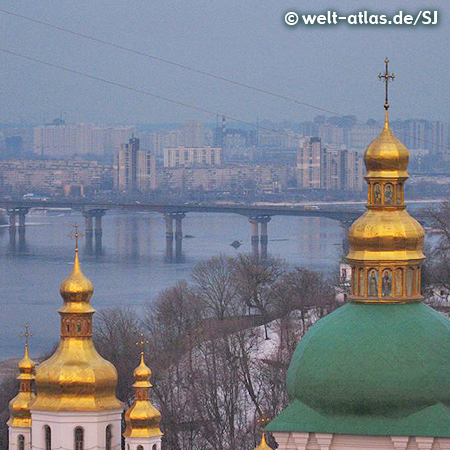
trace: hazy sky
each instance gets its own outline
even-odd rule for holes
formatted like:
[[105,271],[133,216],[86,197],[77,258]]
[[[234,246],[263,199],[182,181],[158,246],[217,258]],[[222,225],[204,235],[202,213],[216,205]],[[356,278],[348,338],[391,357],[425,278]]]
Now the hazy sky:
[[[377,77],[387,55],[391,60],[391,66],[397,77],[392,88],[392,118],[424,118],[449,121],[450,61],[448,50],[450,42],[450,2],[442,0],[375,1],[193,0],[38,0],[0,0],[1,8],[110,41],[184,64],[346,114],[355,114],[362,119],[382,117],[383,89]],[[249,121],[263,119],[299,121],[309,119],[319,113],[312,109],[273,98],[155,61],[0,13],[0,46],[8,49],[154,93]],[[14,122],[21,118],[28,122],[38,122],[58,116],[61,109],[69,122],[81,121],[133,123],[176,122],[192,118],[213,122],[214,117],[32,62],[0,52],[0,122]],[[289,27],[284,24],[284,14],[291,10],[308,14],[334,8],[345,14],[369,8],[371,12],[390,13],[398,11],[416,12],[420,9],[438,9],[439,26],[393,27],[352,27],[343,24],[332,27]]]

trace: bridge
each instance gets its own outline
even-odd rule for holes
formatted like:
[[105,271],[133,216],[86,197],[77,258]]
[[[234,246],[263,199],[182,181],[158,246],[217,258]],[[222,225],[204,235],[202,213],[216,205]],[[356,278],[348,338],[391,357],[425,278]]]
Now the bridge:
[[[142,202],[61,198],[63,199],[0,199],[0,208],[5,210],[9,218],[10,243],[15,245],[16,233],[23,242],[25,237],[26,216],[31,209],[71,209],[79,212],[85,219],[86,250],[93,251],[95,237],[95,251],[101,252],[103,231],[102,224],[102,217],[110,210],[144,212],[156,212],[162,214],[166,223],[166,260],[170,262],[178,262],[182,260],[182,244],[183,238],[182,221],[188,213],[212,213],[235,214],[247,217],[251,225],[251,234],[252,252],[255,258],[263,258],[267,257],[268,235],[268,224],[273,216],[318,217],[339,221],[345,229],[344,235],[348,236],[348,229],[355,219],[360,216],[365,209],[365,202],[342,202],[298,205],[281,205],[215,204],[185,203],[181,204],[165,203],[150,203]],[[435,200],[428,202],[420,201],[408,203],[427,206],[431,203],[436,203],[442,200]],[[421,211],[412,214],[420,221],[425,220]],[[349,244],[344,239],[344,252]],[[175,259],[173,244],[175,240]]]

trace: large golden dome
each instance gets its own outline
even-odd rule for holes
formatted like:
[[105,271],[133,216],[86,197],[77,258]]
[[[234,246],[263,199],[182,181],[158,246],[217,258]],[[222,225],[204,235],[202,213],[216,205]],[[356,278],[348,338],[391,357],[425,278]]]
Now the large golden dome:
[[9,402],[10,418],[7,425],[10,427],[14,427],[27,428],[31,427],[31,419],[30,404],[35,400],[35,395],[32,389],[32,381],[35,377],[35,362],[29,357],[28,346],[28,342],[25,346],[25,354],[19,363],[19,375],[16,380],[19,380],[19,393]]
[[128,409],[125,414],[126,428],[124,434],[125,437],[134,438],[150,438],[164,435],[160,429],[161,413],[151,404],[149,396],[149,390],[152,386],[150,382],[151,371],[145,363],[144,354],[145,353],[141,352],[141,358],[139,366],[134,371],[135,382],[133,385],[135,392],[135,399],[132,405]]
[[389,211],[370,209],[354,222],[349,231],[350,251],[347,257],[348,259],[377,261],[381,260],[394,261],[422,260],[424,256],[422,249],[424,237],[424,232],[422,227],[417,220],[410,216],[405,209],[401,209],[393,211]]
[[94,346],[92,339],[92,318],[94,311],[89,302],[93,292],[92,282],[83,275],[80,267],[77,247],[75,257],[75,263],[71,274],[61,285],[60,291],[64,301],[63,307],[59,311],[61,318],[61,337],[59,345],[55,353],[38,367],[36,375],[37,396],[32,406],[32,410],[67,411],[94,411],[120,409],[124,406],[116,397],[117,372],[114,366],[99,355]]

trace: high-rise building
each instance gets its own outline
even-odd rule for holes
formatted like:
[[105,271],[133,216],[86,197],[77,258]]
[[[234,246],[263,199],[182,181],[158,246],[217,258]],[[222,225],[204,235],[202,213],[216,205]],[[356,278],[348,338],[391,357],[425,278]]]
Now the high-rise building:
[[127,144],[122,144],[119,150],[116,154],[115,162],[116,178],[115,186],[118,190],[130,193],[137,192],[145,192],[156,188],[156,165],[155,158],[150,150],[144,150],[140,149],[140,139],[132,137]]
[[339,146],[331,145],[323,146],[319,137],[308,138],[299,148],[297,155],[297,186],[301,189],[349,190],[361,190],[363,185],[363,160],[361,155],[355,151],[350,151],[343,145]]
[[336,146],[328,145],[322,150],[321,165],[321,188],[327,190],[362,190],[363,186],[363,159],[361,154],[355,151],[350,151],[344,146]]
[[320,138],[316,137],[312,137],[308,139],[299,147],[297,155],[298,183],[298,187],[302,189],[321,189],[321,169],[322,147]]
[[47,125],[34,128],[34,136],[33,143],[34,153],[40,156],[47,157],[67,158],[77,155],[94,155],[99,157],[112,156],[122,143],[125,143],[133,134],[135,130],[132,126],[109,127],[105,126],[95,126],[91,124],[81,123],[67,126],[63,121],[62,123]]
[[182,126],[182,131],[181,129],[182,134],[183,146],[188,147],[204,147],[204,126],[202,122],[192,120],[185,122]]

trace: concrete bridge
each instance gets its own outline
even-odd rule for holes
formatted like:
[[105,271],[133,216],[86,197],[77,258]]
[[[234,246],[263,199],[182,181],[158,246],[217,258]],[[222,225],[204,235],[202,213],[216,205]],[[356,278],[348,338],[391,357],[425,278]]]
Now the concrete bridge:
[[[77,199],[22,199],[14,200],[0,199],[0,208],[4,209],[9,217],[9,223],[10,243],[15,245],[16,235],[19,235],[19,243],[24,241],[25,236],[26,216],[31,209],[47,209],[58,208],[71,209],[79,212],[85,219],[86,251],[92,251],[101,252],[103,231],[102,222],[102,217],[110,210],[145,212],[157,212],[162,214],[166,223],[166,261],[171,262],[180,262],[182,258],[182,244],[183,238],[182,221],[188,213],[213,213],[236,214],[247,217],[251,225],[251,233],[252,253],[255,258],[263,258],[267,257],[268,235],[268,224],[273,216],[318,217],[322,217],[338,221],[345,228],[344,236],[348,236],[348,229],[355,219],[360,216],[365,209],[365,202],[360,202],[328,204],[289,206],[282,205],[259,206],[255,205],[223,204],[210,204],[188,203],[178,204],[146,203],[142,202]],[[427,206],[438,201],[425,202],[409,202]],[[413,214],[419,220],[424,220],[421,213]],[[348,242],[344,241],[344,251],[347,251]]]

